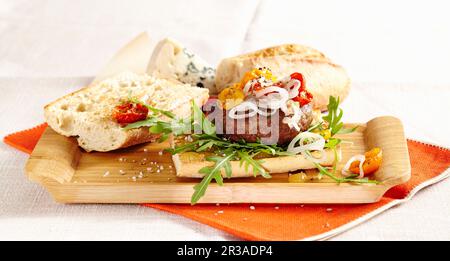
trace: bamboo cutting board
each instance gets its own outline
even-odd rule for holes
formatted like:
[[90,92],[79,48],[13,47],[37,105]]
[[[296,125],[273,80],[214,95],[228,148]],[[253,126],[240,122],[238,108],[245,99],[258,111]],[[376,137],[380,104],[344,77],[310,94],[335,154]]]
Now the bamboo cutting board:
[[[40,183],[49,191],[56,201],[66,203],[190,203],[194,185],[201,180],[197,179],[177,178],[170,154],[162,152],[164,148],[168,147],[168,143],[145,144],[111,152],[94,152],[88,153],[81,149],[74,138],[67,138],[56,133],[51,128],[47,128],[30,157],[26,165],[26,173],[30,179]],[[308,173],[302,183],[289,183],[289,174],[272,174],[271,180],[260,177],[251,178],[225,179],[224,187],[212,183],[199,203],[368,203],[378,201],[390,187],[409,181],[410,175],[410,164],[407,146],[401,122],[393,117],[385,116],[376,118],[360,126],[355,132],[339,136],[345,141],[341,146],[343,159],[338,166],[339,173],[346,161],[355,154],[361,154],[373,147],[380,147],[383,151],[383,164],[372,178],[382,182],[381,184],[338,184],[327,178],[317,179],[314,173]],[[348,127],[355,125],[347,123]]]

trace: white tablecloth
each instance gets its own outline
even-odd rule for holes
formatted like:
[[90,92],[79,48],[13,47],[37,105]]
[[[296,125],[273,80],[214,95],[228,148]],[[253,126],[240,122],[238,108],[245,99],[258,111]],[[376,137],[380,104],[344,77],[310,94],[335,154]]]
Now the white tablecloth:
[[[42,109],[44,104],[89,82],[92,77],[120,46],[145,29],[154,37],[170,36],[177,39],[215,65],[223,57],[279,43],[298,42],[316,47],[347,68],[354,82],[350,96],[344,103],[345,121],[362,122],[379,115],[393,115],[402,119],[408,137],[450,147],[450,127],[448,113],[450,109],[450,80],[447,75],[450,64],[450,20],[446,13],[445,2],[427,1],[425,6],[408,0],[408,4],[379,1],[375,3],[306,1],[287,2],[271,1],[75,1],[24,1],[0,0],[0,136],[43,122]],[[164,240],[218,240],[235,238],[217,230],[182,217],[134,205],[64,205],[55,203],[42,187],[25,179],[23,168],[28,156],[1,143],[0,151],[0,239],[21,239]],[[446,180],[420,192],[412,200],[334,238],[336,240],[389,240],[450,239],[450,181]]]

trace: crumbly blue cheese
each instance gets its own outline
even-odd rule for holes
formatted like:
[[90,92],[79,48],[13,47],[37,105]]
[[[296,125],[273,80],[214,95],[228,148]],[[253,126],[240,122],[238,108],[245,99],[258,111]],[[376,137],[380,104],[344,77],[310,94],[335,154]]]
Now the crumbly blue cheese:
[[196,55],[185,48],[174,57],[175,73],[179,81],[195,86],[209,89],[214,91],[215,85],[215,76],[216,70],[212,67],[208,65],[205,61]]

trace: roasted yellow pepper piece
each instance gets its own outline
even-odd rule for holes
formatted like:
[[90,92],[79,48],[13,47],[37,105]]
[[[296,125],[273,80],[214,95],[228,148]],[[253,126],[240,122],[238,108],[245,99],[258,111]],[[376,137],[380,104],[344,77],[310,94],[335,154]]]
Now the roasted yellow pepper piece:
[[250,71],[246,72],[240,83],[241,88],[243,88],[247,82],[258,78],[262,76],[265,78],[274,82],[276,82],[276,77],[274,76],[273,75],[271,70],[267,68],[255,68]]
[[[366,158],[363,164],[362,169],[363,167],[364,176],[370,175],[371,174],[377,171],[381,165],[382,161],[382,151],[380,148],[376,147],[371,150],[365,153]],[[350,171],[355,174],[359,174],[360,169],[359,168],[360,161],[354,161],[350,166]]]
[[268,80],[275,82],[276,81],[276,77],[272,75],[271,69],[265,68],[255,68],[250,71],[246,72],[240,83],[236,83],[231,86],[224,89],[219,93],[218,98],[222,105],[224,109],[230,109],[233,107],[238,105],[244,101],[245,97],[243,90],[244,87],[247,82],[258,78],[262,76]]
[[312,132],[317,133],[322,136],[325,140],[329,140],[331,137],[331,133],[330,129],[326,129],[322,130],[315,130]]
[[218,99],[221,103],[222,107],[226,110],[238,105],[244,101],[245,97],[244,91],[240,88],[239,84],[235,84],[222,90],[218,96]]

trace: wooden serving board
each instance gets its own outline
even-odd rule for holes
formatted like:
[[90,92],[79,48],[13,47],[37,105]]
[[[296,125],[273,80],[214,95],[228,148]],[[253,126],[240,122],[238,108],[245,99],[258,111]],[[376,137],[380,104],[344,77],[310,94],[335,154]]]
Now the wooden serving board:
[[[34,150],[26,165],[26,172],[29,178],[42,184],[52,195],[56,201],[66,203],[190,203],[194,185],[201,180],[198,179],[177,178],[170,154],[161,152],[169,143],[139,145],[112,152],[86,152],[79,147],[75,139],[62,136],[47,128]],[[355,154],[361,154],[372,147],[381,147],[383,151],[383,162],[381,167],[372,178],[383,183],[379,184],[352,184],[346,183],[338,184],[327,178],[317,179],[312,176],[306,176],[305,182],[297,183],[289,183],[289,174],[272,174],[271,180],[260,177],[251,178],[225,179],[224,187],[212,183],[199,203],[368,203],[378,201],[390,187],[409,181],[410,175],[410,164],[407,146],[401,121],[393,117],[377,117],[365,124],[357,124],[361,126],[353,133],[339,136],[345,141],[341,146],[343,159],[338,167],[339,171],[348,159]],[[348,128],[356,124],[347,124]]]

